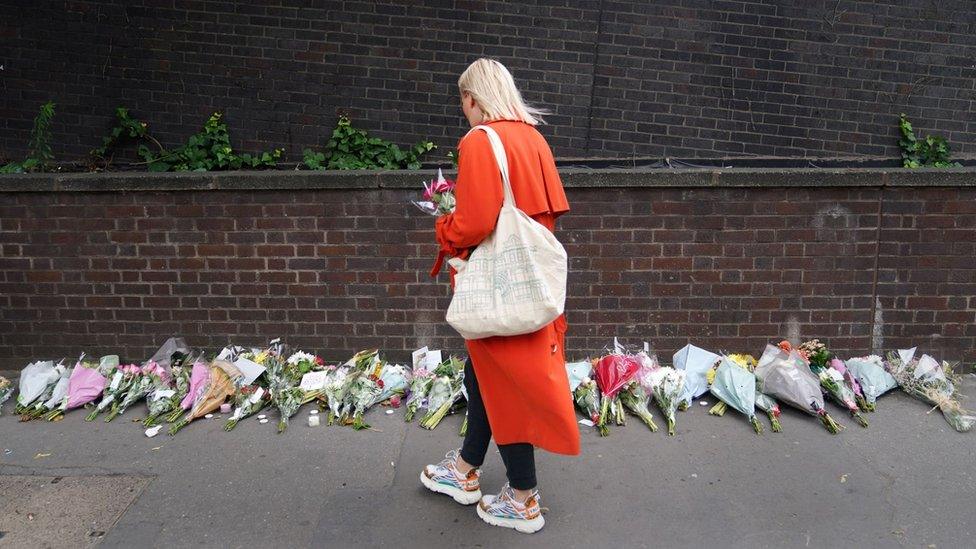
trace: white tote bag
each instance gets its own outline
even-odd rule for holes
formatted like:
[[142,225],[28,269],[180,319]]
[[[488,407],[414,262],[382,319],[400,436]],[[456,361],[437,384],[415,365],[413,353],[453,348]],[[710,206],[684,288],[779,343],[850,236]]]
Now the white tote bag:
[[472,253],[467,261],[457,258],[450,259],[449,263],[456,270],[454,294],[447,312],[447,321],[464,339],[471,340],[497,336],[511,336],[535,332],[555,320],[564,311],[567,277],[567,255],[563,247],[550,231],[517,208],[510,182],[507,157],[498,134],[490,127],[478,126],[472,129],[487,133],[500,171],[504,190],[504,201],[494,231]]

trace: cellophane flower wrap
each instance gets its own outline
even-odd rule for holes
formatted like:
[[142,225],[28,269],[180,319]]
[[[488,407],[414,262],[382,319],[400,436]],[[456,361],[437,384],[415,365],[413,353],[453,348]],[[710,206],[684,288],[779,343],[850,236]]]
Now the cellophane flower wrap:
[[840,359],[835,356],[830,361],[830,367],[838,372],[842,375],[844,383],[850,388],[854,395],[855,401],[859,409],[865,411],[873,411],[873,407],[868,404],[862,388],[859,381],[855,375],[848,369],[845,361]]
[[768,344],[755,369],[755,375],[761,382],[760,390],[799,410],[818,417],[828,432],[836,434],[841,428],[826,411],[819,380],[810,369],[805,359],[796,350],[785,351],[782,342],[780,348]]
[[6,377],[0,376],[0,409],[2,406],[10,397],[13,393],[14,387],[13,383],[8,379]]
[[651,395],[643,384],[636,380],[631,380],[619,393],[619,399],[622,405],[629,411],[640,419],[652,432],[656,432],[658,428],[649,409]]
[[428,398],[427,412],[420,422],[420,426],[426,429],[434,429],[460,399],[463,393],[464,367],[464,362],[456,357],[452,357],[435,368],[434,378]]
[[437,216],[449,214],[454,211],[456,204],[456,200],[454,194],[455,182],[447,179],[443,177],[442,171],[438,169],[437,178],[428,183],[424,183],[423,201],[414,201],[413,204],[426,213]]
[[348,379],[351,374],[350,366],[338,366],[332,367],[325,386],[323,398],[328,409],[328,425],[332,425],[341,413],[342,406],[346,392],[349,386]]
[[70,378],[73,368],[67,368],[62,364],[58,364],[55,368],[59,371],[60,376],[54,384],[47,387],[45,394],[34,403],[25,414],[21,415],[21,420],[24,421],[35,419],[48,414],[59,406],[67,394]]
[[[812,373],[818,377],[822,390],[829,398],[848,411],[852,418],[863,427],[869,426],[866,420],[860,413],[860,408],[857,403],[857,397],[852,387],[848,384],[842,371],[834,368],[835,359],[834,355],[825,344],[816,339],[801,343],[799,349],[805,353]],[[838,361],[842,369],[844,369],[842,361]]]
[[847,370],[858,382],[864,396],[868,411],[875,411],[877,398],[888,391],[898,387],[897,381],[885,368],[884,360],[878,355],[870,355],[863,357],[854,357],[845,361]]
[[596,426],[599,422],[601,404],[599,388],[595,380],[587,377],[582,380],[573,393],[575,403],[586,417]]
[[267,370],[271,389],[271,400],[279,411],[278,433],[282,433],[287,429],[291,417],[295,415],[302,405],[324,394],[324,389],[312,388],[307,390],[301,387],[300,383],[305,375],[315,370],[324,368],[324,362],[317,356],[299,351],[289,356],[280,367],[272,367]]
[[108,381],[100,372],[98,363],[84,361],[82,356],[75,365],[69,378],[67,391],[60,403],[49,412],[45,417],[48,421],[55,421],[61,418],[66,411],[91,403],[100,396]]
[[733,362],[733,360],[726,356],[721,361],[715,372],[714,379],[710,387],[711,394],[733,408],[744,414],[753,426],[754,431],[758,434],[762,433],[762,426],[755,414],[756,386],[756,379],[754,374],[747,368]]
[[947,362],[940,363],[927,354],[918,359],[902,357],[894,353],[889,353],[888,358],[889,370],[904,392],[939,409],[948,423],[958,432],[969,432],[976,423],[976,415],[964,409],[960,401],[961,396],[958,391],[961,381],[959,376],[954,372],[951,364]]
[[169,369],[164,368],[151,360],[150,364],[157,364],[158,368],[152,368],[147,371],[147,375],[150,381],[150,387],[146,397],[148,415],[143,421],[144,426],[153,426],[160,415],[173,410],[172,398],[177,394],[174,385],[174,376],[180,375],[182,367],[178,365],[171,365]]
[[409,393],[405,405],[406,409],[404,419],[407,422],[412,421],[417,411],[424,407],[427,399],[427,395],[433,383],[434,379],[433,372],[428,370],[422,366],[419,366],[412,371],[412,379],[409,388]]
[[190,373],[188,390],[179,404],[181,410],[188,410],[192,407],[194,402],[198,400],[205,390],[210,380],[211,372],[211,367],[200,356],[193,364]]
[[44,395],[48,388],[53,386],[61,376],[61,371],[56,369],[54,361],[37,361],[26,366],[20,373],[19,386],[19,391],[16,401],[15,413],[23,414]]
[[847,410],[851,416],[857,423],[863,427],[868,427],[868,421],[861,415],[859,406],[857,405],[854,392],[844,381],[844,376],[837,370],[831,367],[820,369],[818,376],[820,380],[821,386],[826,394],[839,405]]
[[102,398],[94,409],[85,417],[86,421],[94,421],[99,414],[107,409],[117,407],[118,403],[124,396],[131,386],[141,374],[141,370],[139,366],[132,364],[117,367],[110,378],[107,386],[103,392]]
[[123,414],[131,405],[146,397],[154,387],[154,379],[169,376],[169,372],[164,368],[154,361],[150,361],[142,367],[140,372],[136,374],[136,378],[121,400],[111,410],[105,421],[109,422],[119,415]]
[[235,380],[226,372],[234,370],[231,363],[218,364],[223,361],[215,360],[209,368],[210,372],[207,378],[207,384],[197,393],[190,410],[176,423],[171,426],[169,431],[170,435],[174,435],[192,421],[216,410],[235,392]]
[[609,423],[611,419],[619,425],[624,424],[624,408],[618,397],[619,393],[629,382],[634,380],[641,369],[641,364],[633,355],[617,354],[609,354],[598,360],[594,366],[594,375],[601,392],[601,402],[600,415],[597,427],[601,436],[607,436],[609,432]]
[[347,364],[352,364],[352,371],[347,378],[347,387],[345,391],[340,419],[340,425],[352,424],[355,430],[366,429],[370,427],[364,421],[364,414],[375,399],[382,391],[382,384],[379,379],[383,364],[379,357],[377,350],[360,351]]
[[235,393],[232,414],[224,426],[224,431],[230,431],[234,429],[240,421],[258,412],[266,406],[270,401],[270,393],[264,388],[255,384],[241,386]]
[[283,433],[287,428],[290,418],[295,415],[303,403],[305,398],[305,391],[300,387],[296,385],[294,386],[280,386],[272,396],[272,400],[279,411],[278,433]]
[[652,373],[651,378],[651,393],[655,402],[664,415],[668,426],[668,436],[675,436],[675,430],[676,412],[679,406],[685,378],[685,371],[669,367],[662,367]]
[[412,377],[412,372],[407,366],[389,363],[385,363],[379,375],[379,381],[382,382],[382,391],[374,400],[373,405],[381,403],[389,400],[396,396],[403,396],[409,387]]
[[684,388],[680,400],[679,407],[686,408],[692,404],[693,400],[708,392],[708,384],[707,375],[712,370],[715,363],[719,360],[720,356],[714,353],[690,344],[673,354],[673,364],[675,368],[686,372]]
[[[771,430],[778,433],[782,431],[780,420],[781,410],[774,398],[761,392],[761,382],[753,375],[756,386],[755,408],[761,410],[766,413],[771,425]],[[748,371],[754,374],[757,361],[752,355],[748,354],[735,353],[726,355],[732,364]],[[728,405],[723,401],[719,400],[719,402],[709,410],[709,414],[722,416]],[[713,368],[708,375],[710,384],[714,381],[715,371]]]
[[170,423],[177,421],[184,410],[180,405],[190,391],[190,385],[193,363],[202,362],[198,359],[189,365],[183,365],[172,369],[173,380],[172,393],[167,390],[163,389],[160,394],[150,396],[150,414],[143,423],[147,427],[152,427],[161,419]]

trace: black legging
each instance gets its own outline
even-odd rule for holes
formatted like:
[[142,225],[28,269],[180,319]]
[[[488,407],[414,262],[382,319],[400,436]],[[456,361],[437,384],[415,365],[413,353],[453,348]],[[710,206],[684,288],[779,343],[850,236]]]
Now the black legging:
[[[464,383],[468,394],[467,415],[467,430],[460,453],[463,460],[469,464],[478,467],[482,465],[491,440],[492,434],[485,409],[482,401],[478,384],[470,358],[465,366]],[[516,443],[497,446],[506,468],[507,477],[512,488],[519,490],[529,490],[535,488],[537,483],[536,478],[533,445],[526,443]]]

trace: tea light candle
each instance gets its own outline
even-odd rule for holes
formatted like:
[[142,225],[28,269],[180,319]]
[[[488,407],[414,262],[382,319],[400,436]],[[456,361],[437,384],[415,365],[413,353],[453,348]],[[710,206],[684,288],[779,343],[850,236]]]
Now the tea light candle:
[[320,419],[318,415],[310,415],[308,418],[308,426],[311,427],[316,427],[320,425]]

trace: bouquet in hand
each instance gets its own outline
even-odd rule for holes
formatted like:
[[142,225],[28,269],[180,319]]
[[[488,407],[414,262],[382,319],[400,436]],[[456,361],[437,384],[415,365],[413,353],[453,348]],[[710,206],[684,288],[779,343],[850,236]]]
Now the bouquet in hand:
[[82,355],[71,372],[68,382],[67,392],[62,399],[45,417],[48,421],[56,421],[61,419],[67,411],[84,405],[94,401],[101,394],[108,382],[106,378],[101,374],[98,363],[84,361]]
[[105,389],[101,400],[85,419],[87,421],[94,421],[99,414],[110,407],[114,408],[118,406],[118,402],[122,399],[129,389],[141,374],[141,368],[134,364],[130,364],[117,367],[111,376],[109,384]]
[[444,178],[439,168],[437,178],[429,183],[424,183],[423,201],[413,201],[413,204],[429,215],[439,216],[452,213],[455,208],[456,202],[454,194],[455,183]]
[[825,345],[817,339],[801,343],[800,348],[808,358],[810,370],[817,375],[821,385],[822,391],[838,404],[847,410],[855,421],[864,428],[868,426],[866,419],[861,415],[854,390],[847,382],[842,372],[832,367],[834,356]]
[[662,367],[651,373],[651,392],[657,405],[665,416],[667,423],[669,436],[675,436],[675,414],[679,405],[685,378],[685,371],[667,367]]
[[806,360],[797,352],[784,350],[781,343],[781,347],[767,345],[754,373],[761,383],[759,389],[764,393],[772,396],[806,413],[817,416],[828,431],[835,435],[841,428],[826,411],[818,377],[812,373]]
[[57,369],[53,361],[39,361],[30,364],[21,371],[19,383],[19,393],[16,400],[15,413],[19,415],[26,414],[37,401],[41,399],[47,391],[49,387],[53,387],[61,377],[62,370]]
[[641,364],[634,356],[622,354],[610,354],[601,358],[594,366],[595,377],[601,392],[601,407],[597,426],[600,436],[607,436],[609,432],[608,422],[613,419],[616,424],[623,425],[625,421],[623,404],[619,401],[619,393],[629,382],[634,380],[641,368]]
[[60,362],[55,368],[61,375],[54,384],[47,387],[44,394],[21,416],[20,421],[27,421],[38,418],[47,414],[59,406],[67,394],[69,381],[73,368],[66,368]]
[[429,392],[434,380],[434,373],[421,366],[419,366],[413,370],[412,379],[410,383],[408,397],[406,401],[406,410],[404,418],[405,422],[410,422],[413,418],[418,410],[424,406]]
[[652,432],[656,432],[658,428],[649,410],[649,406],[651,397],[646,388],[639,382],[635,380],[628,383],[619,393],[619,398],[624,407],[644,422]]
[[420,426],[426,429],[434,429],[449,412],[454,404],[462,397],[464,374],[464,362],[454,356],[436,367],[434,373],[434,379],[428,397],[428,411],[420,422]]
[[757,435],[762,433],[762,426],[755,414],[756,386],[756,379],[753,373],[747,368],[741,366],[728,357],[723,357],[715,373],[714,379],[710,387],[710,392],[721,401],[746,415]]
[[2,406],[9,398],[13,393],[14,387],[10,380],[0,375],[0,409]]
[[224,431],[230,431],[234,429],[241,420],[258,412],[266,406],[270,401],[270,393],[258,385],[253,384],[251,385],[245,385],[236,391],[234,398],[234,408],[231,416],[226,423],[224,427]]
[[235,380],[226,372],[234,370],[233,365],[229,363],[219,364],[224,361],[215,360],[209,368],[209,373],[206,384],[195,393],[191,409],[177,422],[170,427],[169,434],[174,435],[192,421],[216,410],[230,397],[234,394]]
[[865,357],[850,358],[845,362],[846,370],[856,379],[864,397],[866,411],[874,411],[876,407],[876,401],[879,396],[892,389],[898,387],[897,381],[885,368],[884,360],[879,355],[870,355]]
[[899,351],[902,356],[889,352],[889,368],[892,375],[906,393],[939,409],[948,423],[958,432],[969,432],[976,423],[976,415],[964,409],[960,402],[961,395],[958,390],[961,381],[959,376],[954,373],[952,365],[947,362],[940,363],[927,354],[918,359],[914,359],[914,348],[906,352]]
[[573,393],[575,403],[589,420],[595,425],[599,425],[601,405],[599,388],[596,381],[588,377],[582,380]]
[[154,386],[154,379],[158,379],[163,376],[169,376],[169,372],[153,360],[144,365],[129,389],[120,401],[113,405],[111,410],[105,421],[110,422],[117,416],[122,414],[130,406],[147,396]]

